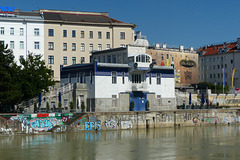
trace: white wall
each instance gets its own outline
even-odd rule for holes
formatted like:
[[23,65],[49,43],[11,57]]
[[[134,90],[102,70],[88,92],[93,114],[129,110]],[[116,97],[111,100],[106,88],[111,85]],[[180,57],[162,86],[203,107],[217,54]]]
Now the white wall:
[[[26,20],[26,23],[20,20],[15,19],[11,19],[11,21],[7,21],[1,18],[0,19],[0,27],[4,27],[4,35],[1,35],[0,33],[0,41],[4,41],[5,44],[8,44],[8,48],[10,48],[10,41],[14,41],[14,47],[13,52],[15,57],[15,61],[17,61],[19,65],[19,58],[20,56],[24,56],[24,58],[26,58],[26,54],[29,52],[27,51],[32,52],[36,54],[43,55],[44,55],[44,26],[43,21],[35,22],[27,22]],[[40,48],[38,49],[34,49],[34,43],[35,41],[40,43]],[[39,36],[34,36],[34,28],[39,28]],[[24,43],[24,49],[20,49],[20,41],[23,41]],[[10,28],[14,28],[14,35],[10,35]],[[24,34],[22,35],[20,35],[20,28],[23,28],[24,30]]]

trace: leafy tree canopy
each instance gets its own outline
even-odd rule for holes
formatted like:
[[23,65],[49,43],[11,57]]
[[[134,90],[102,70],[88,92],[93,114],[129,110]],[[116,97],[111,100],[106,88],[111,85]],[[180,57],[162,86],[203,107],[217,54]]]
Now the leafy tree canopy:
[[0,112],[7,112],[13,110],[14,106],[20,103],[25,100],[28,100],[38,95],[40,92],[45,90],[48,91],[48,87],[54,85],[55,83],[52,78],[51,73],[51,69],[47,68],[44,61],[41,56],[35,55],[31,53],[27,55],[27,59],[20,59],[20,63],[19,67],[14,60],[14,56],[12,50],[7,49],[7,45],[5,46],[0,43]]

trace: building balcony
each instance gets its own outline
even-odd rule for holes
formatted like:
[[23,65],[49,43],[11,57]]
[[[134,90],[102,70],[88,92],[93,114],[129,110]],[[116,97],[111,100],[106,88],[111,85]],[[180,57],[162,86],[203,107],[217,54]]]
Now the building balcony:
[[144,83],[132,83],[131,86],[132,91],[147,91],[147,83],[143,82]]

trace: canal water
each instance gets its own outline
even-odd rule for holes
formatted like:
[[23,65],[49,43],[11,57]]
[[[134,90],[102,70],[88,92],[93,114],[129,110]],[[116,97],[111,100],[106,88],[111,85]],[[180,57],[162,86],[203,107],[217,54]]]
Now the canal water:
[[134,130],[112,131],[88,132],[67,133],[61,134],[51,134],[27,136],[18,135],[10,136],[4,136],[0,137],[0,160],[82,160],[129,160],[145,160],[149,159],[174,160],[184,160],[188,159],[201,160],[240,159],[240,125],[230,125],[228,126],[214,126],[192,127],[163,128],[159,129],[142,129]]

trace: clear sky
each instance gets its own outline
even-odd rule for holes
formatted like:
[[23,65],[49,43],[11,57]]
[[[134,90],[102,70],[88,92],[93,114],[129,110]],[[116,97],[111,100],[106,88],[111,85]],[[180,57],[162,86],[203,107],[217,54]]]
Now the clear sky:
[[14,7],[23,11],[30,11],[38,9],[77,10],[78,11],[109,12],[110,17],[126,22],[138,25],[135,31],[142,31],[142,35],[145,35],[149,41],[151,46],[155,43],[159,43],[161,44],[165,42],[169,45],[174,46],[184,45],[186,48],[192,46],[196,49],[200,46],[215,43],[236,40],[240,35],[240,0],[143,0],[69,0],[65,1],[61,0],[0,0],[0,6]]

